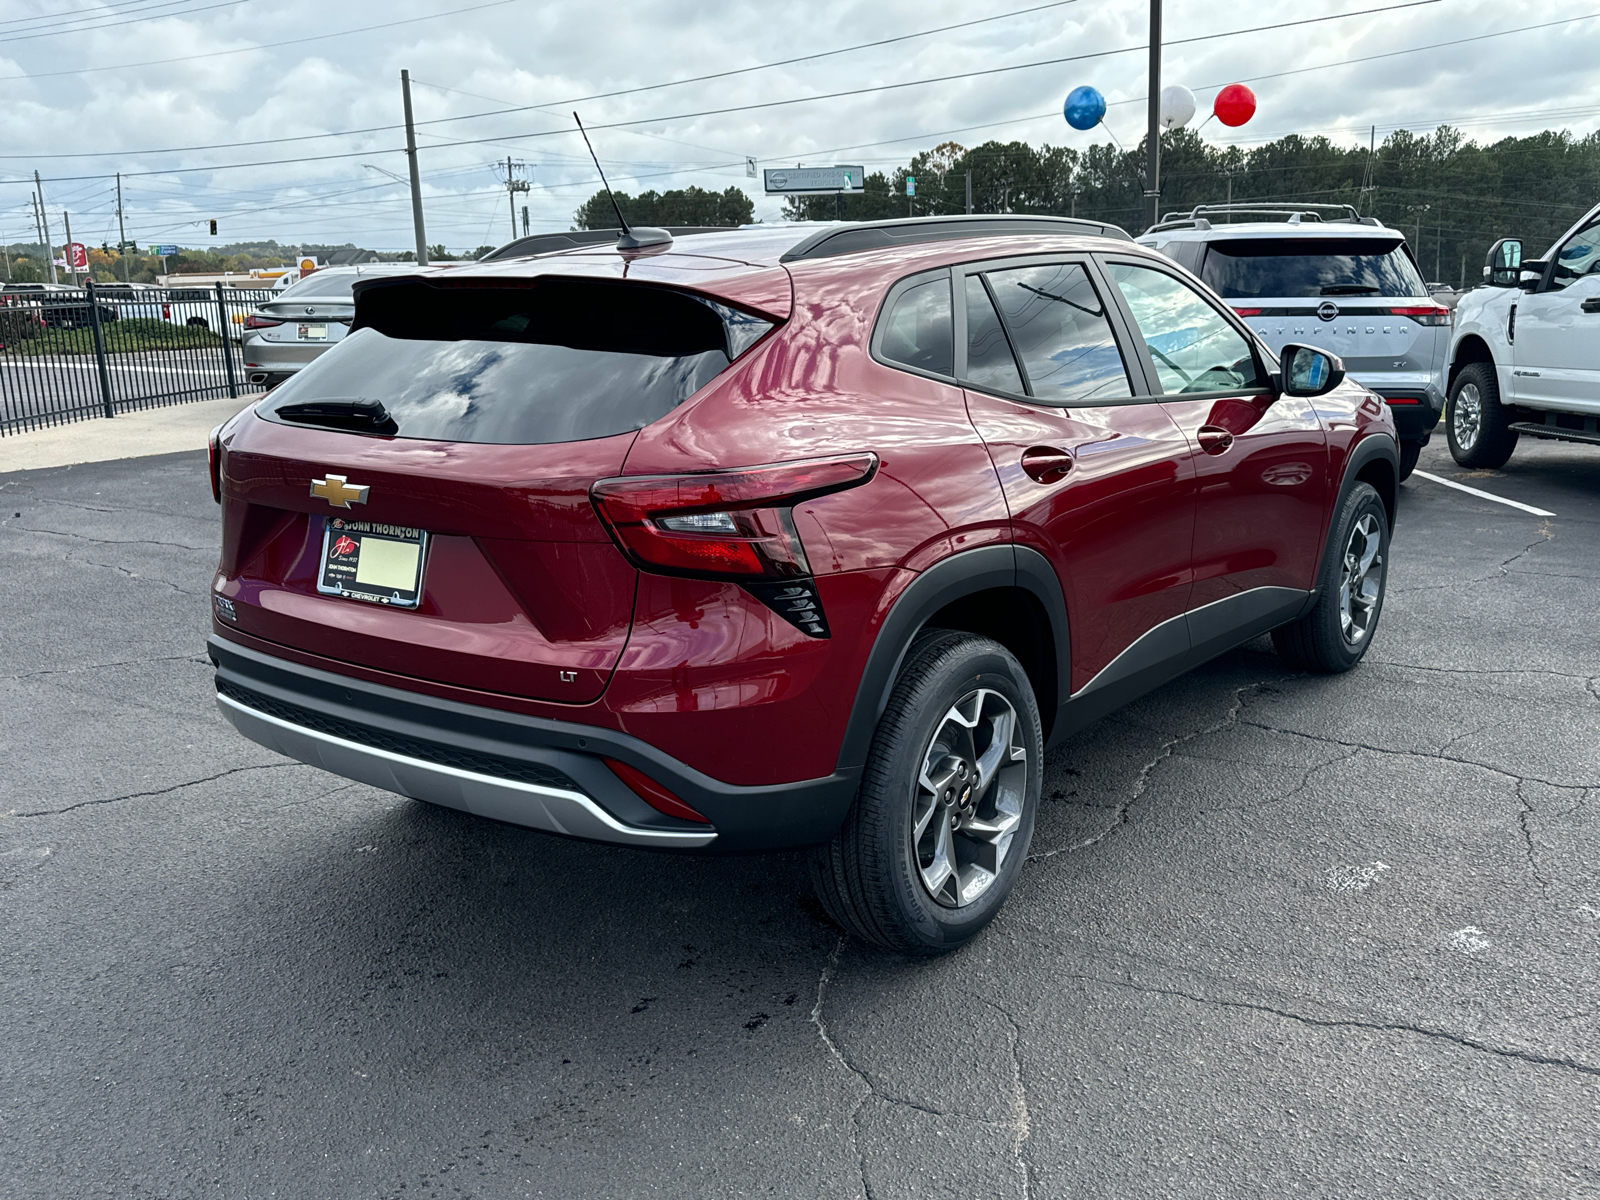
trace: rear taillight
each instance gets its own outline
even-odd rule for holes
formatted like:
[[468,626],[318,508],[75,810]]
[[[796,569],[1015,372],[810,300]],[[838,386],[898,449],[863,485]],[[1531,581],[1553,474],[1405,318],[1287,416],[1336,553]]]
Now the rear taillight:
[[220,504],[222,497],[221,487],[222,459],[223,453],[220,441],[221,424],[212,430],[208,437],[208,472],[214,501]]
[[654,809],[666,815],[702,824],[710,824],[710,820],[647,775],[632,766],[607,758],[603,760],[611,771],[637,795]]
[[1427,305],[1394,307],[1387,310],[1391,315],[1408,317],[1425,326],[1447,326],[1451,324],[1452,313],[1448,307],[1436,303]]
[[281,326],[285,321],[272,319],[252,313],[245,317],[243,325],[244,330],[253,330]]
[[642,568],[662,573],[747,581],[795,579],[811,573],[789,511],[796,503],[867,482],[877,467],[876,455],[867,453],[709,473],[667,476],[618,477],[597,482],[590,490],[595,507],[619,547]]

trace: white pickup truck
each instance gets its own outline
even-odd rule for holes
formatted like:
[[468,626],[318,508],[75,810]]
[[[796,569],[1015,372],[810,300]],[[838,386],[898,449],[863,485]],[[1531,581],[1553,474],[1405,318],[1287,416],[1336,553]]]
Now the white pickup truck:
[[1600,206],[1593,208],[1539,260],[1523,259],[1521,241],[1503,238],[1490,248],[1482,286],[1463,296],[1456,307],[1449,357],[1449,381],[1445,423],[1450,451],[1460,466],[1495,469],[1507,462],[1521,434],[1600,445]]

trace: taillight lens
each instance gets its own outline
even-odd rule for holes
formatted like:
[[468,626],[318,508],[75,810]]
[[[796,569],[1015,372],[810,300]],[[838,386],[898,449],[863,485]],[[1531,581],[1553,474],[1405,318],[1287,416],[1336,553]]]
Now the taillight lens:
[[208,437],[208,472],[214,501],[220,504],[222,499],[221,482],[223,452],[220,440],[221,424],[212,430]]
[[281,320],[271,319],[252,313],[245,317],[243,324],[245,330],[261,329],[280,326],[286,322]]
[[687,804],[646,774],[628,765],[612,759],[607,758],[603,760],[611,771],[637,795],[653,808],[666,815],[702,824],[710,824],[710,820]]
[[618,477],[597,482],[591,489],[592,503],[620,548],[641,567],[661,573],[748,581],[796,578],[811,573],[789,512],[795,503],[866,483],[877,469],[877,456],[867,453],[759,466],[731,471],[665,476]]
[[1388,310],[1391,315],[1409,317],[1424,326],[1449,326],[1452,320],[1452,312],[1448,307],[1437,304],[1394,307]]
[[1234,307],[1236,314],[1242,317],[1250,317],[1259,316],[1263,310],[1259,307],[1255,308],[1250,308]]

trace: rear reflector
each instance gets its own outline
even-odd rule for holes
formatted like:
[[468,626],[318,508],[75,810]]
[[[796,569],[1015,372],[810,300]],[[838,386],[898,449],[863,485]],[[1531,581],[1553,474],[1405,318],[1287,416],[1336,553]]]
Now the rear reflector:
[[1252,317],[1260,315],[1263,310],[1260,308],[1250,308],[1234,307],[1236,314],[1242,317]]
[[1405,396],[1388,396],[1383,397],[1388,405],[1418,405],[1423,402],[1417,397]]
[[709,820],[641,771],[621,762],[607,758],[603,760],[611,771],[637,795],[654,809],[668,816],[703,824],[711,824]]

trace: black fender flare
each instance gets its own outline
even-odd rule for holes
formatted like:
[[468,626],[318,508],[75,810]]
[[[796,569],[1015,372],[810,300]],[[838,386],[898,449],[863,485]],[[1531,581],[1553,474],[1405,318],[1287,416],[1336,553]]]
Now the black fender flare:
[[1384,497],[1391,534],[1397,521],[1399,464],[1398,444],[1395,438],[1380,431],[1374,431],[1356,441],[1346,459],[1340,485],[1327,519],[1323,552],[1318,561],[1318,570],[1305,604],[1296,618],[1304,617],[1314,608],[1320,595],[1318,586],[1328,554],[1333,553],[1334,527],[1346,499],[1357,481],[1360,471],[1378,458],[1388,462],[1396,482],[1393,496]]
[[[1070,685],[1070,649],[1067,610],[1060,582],[1046,558],[1033,549],[1007,544],[982,547],[952,555],[919,572],[897,599],[878,631],[860,679],[841,746],[837,771],[859,768],[866,760],[876,726],[885,709],[903,660],[917,632],[940,610],[963,597],[998,588],[1022,588],[1037,598],[1049,621],[1055,661],[1057,706],[1064,702]],[[1041,713],[1042,719],[1053,724],[1054,713]]]

